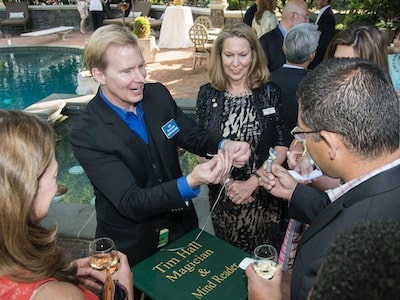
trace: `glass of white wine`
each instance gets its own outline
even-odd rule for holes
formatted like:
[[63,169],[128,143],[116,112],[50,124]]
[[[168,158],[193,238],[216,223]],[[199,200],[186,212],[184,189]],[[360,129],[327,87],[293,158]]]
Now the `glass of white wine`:
[[103,272],[104,274],[108,270],[112,275],[117,268],[119,260],[117,252],[117,249],[113,240],[109,238],[105,237],[101,237],[92,241],[89,245],[89,251],[90,261],[89,263],[92,268]]
[[271,279],[275,274],[277,267],[278,254],[276,249],[271,245],[267,244],[263,244],[256,247],[254,251],[254,260],[253,267],[257,274],[263,278],[267,279]]

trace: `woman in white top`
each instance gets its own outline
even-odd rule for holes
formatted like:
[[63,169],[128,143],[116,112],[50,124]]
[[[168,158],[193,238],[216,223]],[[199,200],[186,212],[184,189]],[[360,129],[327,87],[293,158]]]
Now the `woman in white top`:
[[274,11],[276,7],[276,0],[256,0],[257,10],[254,16],[252,23],[252,27],[255,32],[259,38],[266,33],[270,31],[275,28],[279,24],[276,17]]

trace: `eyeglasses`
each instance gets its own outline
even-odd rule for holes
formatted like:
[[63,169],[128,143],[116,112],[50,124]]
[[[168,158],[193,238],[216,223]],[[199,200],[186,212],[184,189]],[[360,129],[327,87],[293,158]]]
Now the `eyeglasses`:
[[304,142],[307,134],[315,133],[319,133],[321,130],[308,131],[304,131],[300,130],[301,128],[300,129],[297,125],[296,127],[292,129],[291,133],[297,142]]

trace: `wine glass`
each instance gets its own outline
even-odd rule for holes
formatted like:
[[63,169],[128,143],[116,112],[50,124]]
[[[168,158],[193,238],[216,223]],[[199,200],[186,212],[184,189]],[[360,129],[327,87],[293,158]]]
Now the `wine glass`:
[[128,9],[129,5],[127,2],[123,1],[117,4],[117,8],[122,12],[123,22],[124,27],[125,25],[125,11]]
[[118,265],[119,260],[116,247],[114,242],[112,239],[105,237],[101,237],[92,241],[89,245],[89,253],[90,259],[89,263],[92,268],[103,272],[104,273],[108,273],[113,274],[117,268],[117,263]]
[[256,247],[254,251],[254,260],[253,267],[257,274],[263,278],[267,279],[271,279],[274,275],[276,271],[277,267],[278,254],[276,248],[271,245],[267,244],[263,244]]

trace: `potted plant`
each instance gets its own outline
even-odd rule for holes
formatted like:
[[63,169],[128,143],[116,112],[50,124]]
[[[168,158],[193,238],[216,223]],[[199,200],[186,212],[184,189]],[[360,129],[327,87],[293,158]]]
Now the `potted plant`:
[[150,23],[147,17],[143,16],[138,16],[140,17],[136,17],[133,22],[133,31],[134,33],[139,39],[144,38],[148,38],[150,35]]
[[134,34],[138,37],[140,46],[146,63],[154,62],[156,54],[159,50],[156,44],[154,36],[150,36],[151,26],[149,21],[147,17],[143,16],[139,16],[134,19],[133,24],[133,30]]

